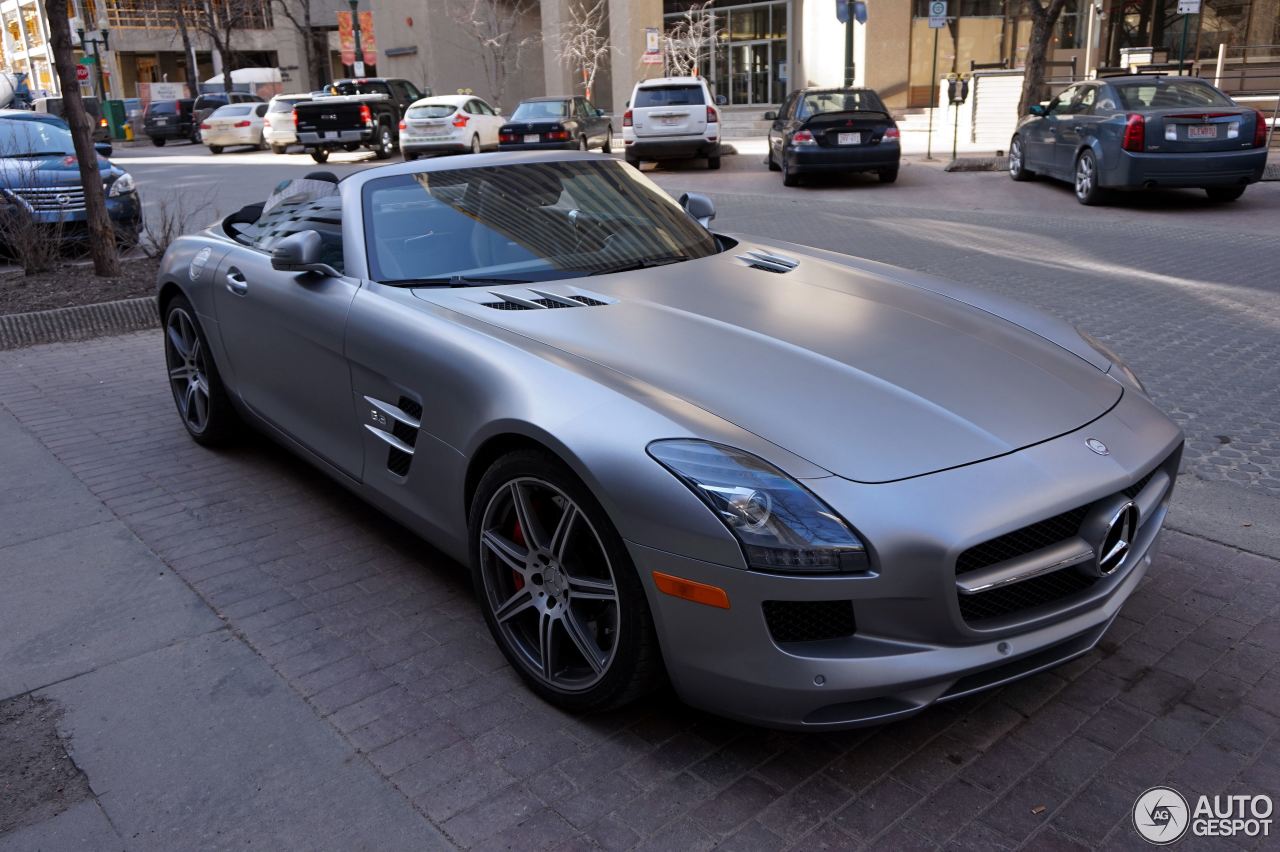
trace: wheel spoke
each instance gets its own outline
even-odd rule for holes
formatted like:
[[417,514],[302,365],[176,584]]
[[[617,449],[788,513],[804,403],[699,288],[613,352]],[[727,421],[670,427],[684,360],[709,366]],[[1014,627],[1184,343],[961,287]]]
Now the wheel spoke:
[[201,390],[198,384],[194,386],[192,395],[195,406],[196,416],[195,425],[202,426],[207,421],[208,413],[208,398]]
[[198,336],[195,336],[191,348],[191,352],[189,360],[192,365],[198,367],[202,360],[202,350],[200,340]]
[[509,567],[513,570],[523,574],[526,569],[527,552],[522,552],[518,545],[491,529],[482,534],[482,543]]
[[564,510],[551,537],[549,548],[554,557],[563,563],[568,540],[579,512],[575,504],[567,501]]
[[556,619],[548,613],[542,613],[539,620],[538,631],[538,653],[543,677],[550,683],[553,679],[553,674],[555,670],[553,659],[556,653],[555,630]]
[[543,546],[544,538],[543,531],[534,512],[525,489],[518,482],[511,484],[512,499],[513,509],[529,550],[539,549]]
[[182,404],[183,414],[187,421],[194,424],[194,405],[196,394],[196,389],[193,384],[189,384],[183,396],[183,402]]
[[616,601],[617,597],[616,589],[611,581],[592,578],[578,577],[566,575],[571,599],[576,600],[593,600]]
[[168,336],[171,344],[178,355],[184,360],[189,360],[189,351],[187,342],[183,337],[176,325],[179,324],[171,322],[168,331]]
[[184,365],[171,369],[169,374],[172,381],[179,381],[184,382],[189,381],[192,375],[192,371],[190,367],[185,364]]
[[533,607],[534,598],[531,589],[527,586],[511,597],[494,611],[494,617],[500,623],[504,623],[519,614]]
[[562,621],[566,634],[575,647],[591,668],[593,672],[597,675],[603,671],[605,654],[589,636],[571,610],[567,610],[562,617]]

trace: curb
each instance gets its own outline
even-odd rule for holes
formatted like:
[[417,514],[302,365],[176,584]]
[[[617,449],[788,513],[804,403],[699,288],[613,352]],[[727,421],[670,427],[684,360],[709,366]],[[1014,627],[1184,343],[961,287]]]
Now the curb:
[[75,341],[160,327],[156,296],[149,296],[94,304],[0,316],[0,350],[9,350],[47,343]]
[[988,172],[1003,171],[1007,169],[1007,157],[959,157],[952,160],[942,167],[945,172]]
[[1272,162],[1265,167],[1262,181],[1280,181],[1280,162]]

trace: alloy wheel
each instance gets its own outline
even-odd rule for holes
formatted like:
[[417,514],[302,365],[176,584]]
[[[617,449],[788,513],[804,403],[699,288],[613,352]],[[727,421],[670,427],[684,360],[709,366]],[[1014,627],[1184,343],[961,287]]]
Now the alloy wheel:
[[1075,188],[1078,198],[1083,199],[1089,198],[1093,192],[1095,177],[1095,169],[1092,157],[1084,153],[1077,161],[1075,184]]
[[206,354],[194,322],[190,315],[182,308],[174,308],[169,313],[166,324],[165,347],[166,359],[172,391],[180,414],[191,431],[198,434],[205,430],[209,422],[210,392]]
[[591,688],[606,675],[618,649],[619,594],[613,568],[600,536],[582,509],[562,490],[545,480],[520,476],[499,488],[486,506],[480,526],[480,571],[485,601],[501,635],[520,663],[540,682],[560,692],[580,692]]
[[1010,174],[1017,175],[1021,172],[1022,164],[1022,144],[1016,137],[1010,146],[1008,163]]

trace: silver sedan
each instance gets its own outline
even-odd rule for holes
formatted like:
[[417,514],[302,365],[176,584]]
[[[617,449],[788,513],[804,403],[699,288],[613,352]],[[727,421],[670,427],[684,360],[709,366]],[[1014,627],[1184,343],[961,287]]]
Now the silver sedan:
[[674,201],[634,169],[609,157],[566,152],[500,154],[370,168],[338,182],[323,173],[282,185],[271,197],[171,246],[158,276],[169,380],[182,424],[197,442],[215,446],[249,423],[468,566],[494,640],[531,689],[559,707],[586,712],[620,706],[668,681],[687,702],[720,714],[773,726],[816,730],[887,721],[1054,666],[1093,648],[1144,575],[1170,498],[1183,438],[1127,368],[1100,345],[1058,320],[967,287],[849,256],[712,230],[712,202],[699,195]]

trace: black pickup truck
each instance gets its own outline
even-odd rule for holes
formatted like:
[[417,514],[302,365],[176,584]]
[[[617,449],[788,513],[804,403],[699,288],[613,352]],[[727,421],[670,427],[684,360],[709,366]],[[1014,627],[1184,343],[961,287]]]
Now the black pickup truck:
[[329,95],[295,105],[294,114],[298,141],[317,162],[325,163],[333,150],[354,151],[362,147],[373,150],[377,159],[386,159],[395,151],[398,143],[400,121],[405,109],[416,100],[430,96],[431,90],[421,91],[409,81],[398,78],[360,78],[337,80],[325,88]]

